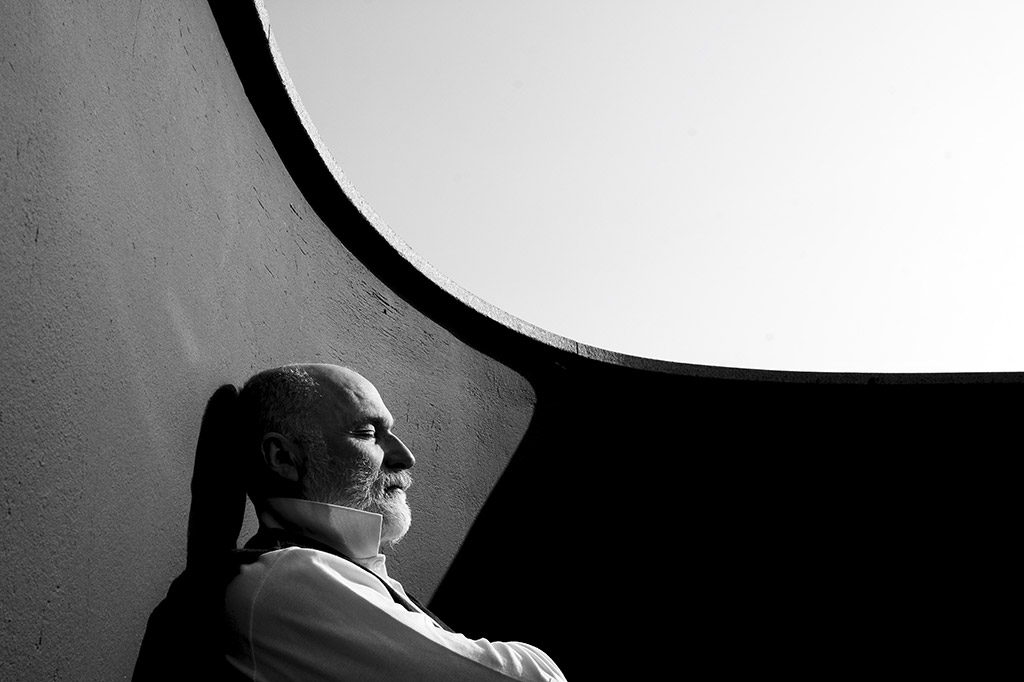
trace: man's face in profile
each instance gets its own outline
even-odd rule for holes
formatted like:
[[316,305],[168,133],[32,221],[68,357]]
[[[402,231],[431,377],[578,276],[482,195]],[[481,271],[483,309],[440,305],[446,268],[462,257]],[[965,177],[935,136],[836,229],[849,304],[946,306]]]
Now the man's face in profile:
[[404,491],[413,483],[408,470],[415,462],[413,455],[391,431],[393,419],[376,389],[369,381],[351,370],[329,365],[320,365],[307,369],[321,385],[324,396],[317,418],[323,434],[323,443],[310,443],[307,449],[307,461],[302,479],[303,493],[307,499],[350,507],[383,515],[382,542],[394,544],[405,534],[411,524],[411,514]]

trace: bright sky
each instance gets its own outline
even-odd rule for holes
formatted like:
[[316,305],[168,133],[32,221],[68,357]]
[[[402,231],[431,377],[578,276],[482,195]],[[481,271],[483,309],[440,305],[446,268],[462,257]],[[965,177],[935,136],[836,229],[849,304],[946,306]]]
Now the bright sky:
[[786,0],[328,1],[266,0],[272,29],[304,105],[339,166],[387,225],[438,270],[491,304],[546,330],[612,351],[698,364],[814,371],[1024,371],[1024,122],[1024,2],[976,0]]

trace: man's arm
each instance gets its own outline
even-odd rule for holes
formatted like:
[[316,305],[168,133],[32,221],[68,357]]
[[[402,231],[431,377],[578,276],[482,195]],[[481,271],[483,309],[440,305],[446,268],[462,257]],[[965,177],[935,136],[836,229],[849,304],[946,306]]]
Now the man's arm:
[[226,602],[230,631],[227,659],[239,670],[255,679],[321,680],[348,679],[384,680],[405,679],[445,682],[461,680],[517,680],[544,682],[565,680],[556,664],[539,649],[522,643],[474,640],[438,627],[428,615],[409,611],[395,602],[375,578],[340,558],[314,550],[295,548],[266,554],[256,563],[242,568],[242,574],[227,587]]

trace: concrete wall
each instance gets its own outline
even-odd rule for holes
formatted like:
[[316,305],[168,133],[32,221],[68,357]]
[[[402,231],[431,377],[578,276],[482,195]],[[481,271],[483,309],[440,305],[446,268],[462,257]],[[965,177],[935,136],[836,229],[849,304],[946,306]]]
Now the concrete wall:
[[240,382],[257,369],[295,360],[324,360],[356,366],[379,386],[418,460],[414,531],[393,557],[394,572],[450,623],[472,635],[537,642],[575,679],[657,679],[666,668],[683,673],[876,669],[896,655],[907,665],[926,659],[947,664],[984,620],[975,603],[991,602],[990,547],[1010,499],[998,485],[1013,457],[1022,375],[851,375],[769,372],[663,363],[606,353],[544,332],[492,309],[420,262],[360,201],[319,143],[269,45],[258,10],[244,3],[5,2],[0,29],[0,324],[4,523],[0,525],[0,679],[125,679],[131,671],[147,617],[183,565],[193,454],[204,403],[219,383]]
[[[402,300],[344,248],[295,187],[246,97],[207,2],[5,2],[0,27],[0,196],[3,244],[0,254],[0,342],[5,390],[0,395],[0,423],[7,447],[0,476],[4,506],[0,535],[0,680],[110,680],[129,676],[148,615],[183,565],[192,460],[204,404],[219,383],[242,381],[256,369],[299,360],[339,362],[358,368],[379,387],[396,418],[401,435],[418,456],[415,533],[397,549],[393,562],[419,594],[429,598],[530,420],[535,395],[523,377],[464,344]],[[409,556],[416,557],[416,572],[401,570]]]

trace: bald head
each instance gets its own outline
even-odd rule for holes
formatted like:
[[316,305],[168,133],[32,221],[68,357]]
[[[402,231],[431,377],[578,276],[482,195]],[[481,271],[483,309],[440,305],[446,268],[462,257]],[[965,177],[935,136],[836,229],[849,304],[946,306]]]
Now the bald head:
[[348,368],[329,364],[308,364],[295,366],[305,372],[316,384],[320,398],[317,411],[319,416],[327,420],[334,419],[340,413],[354,413],[379,407],[386,413],[383,401],[377,389],[363,376]]

